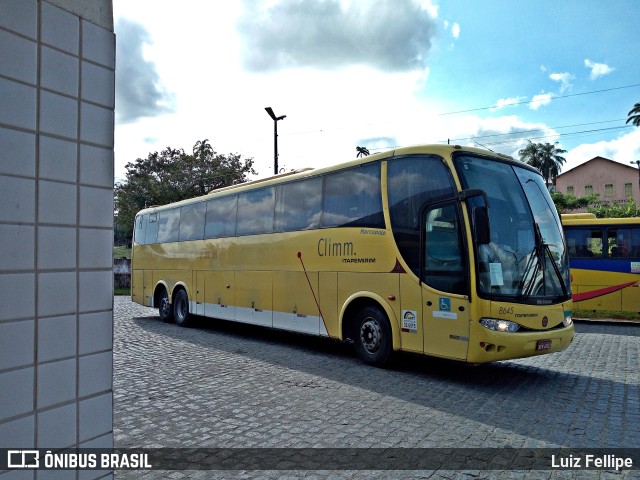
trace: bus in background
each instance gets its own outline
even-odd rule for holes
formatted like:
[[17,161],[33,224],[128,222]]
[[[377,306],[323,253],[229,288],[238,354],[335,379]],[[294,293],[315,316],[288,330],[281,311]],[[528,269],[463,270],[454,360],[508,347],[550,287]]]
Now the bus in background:
[[369,364],[383,366],[394,352],[400,350],[473,363],[524,357],[565,350],[574,338],[568,259],[560,221],[540,173],[519,161],[482,150],[450,145],[406,147],[331,167],[294,172],[217,190],[205,196],[141,211],[136,215],[132,259],[132,301],[159,309],[161,319],[187,326],[192,314],[353,341],[360,357]]
[[596,218],[594,214],[584,213],[582,214],[565,214],[561,215],[570,261],[574,305],[575,309],[640,312],[640,237],[640,218]]

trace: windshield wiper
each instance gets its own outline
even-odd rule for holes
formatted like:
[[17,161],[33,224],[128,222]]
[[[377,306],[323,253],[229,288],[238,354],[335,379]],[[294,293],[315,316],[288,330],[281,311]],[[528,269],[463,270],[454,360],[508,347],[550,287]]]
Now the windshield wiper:
[[549,257],[550,261],[560,285],[563,293],[563,297],[567,298],[568,291],[562,275],[554,259],[551,251],[548,244],[545,243],[543,239],[537,223],[535,223],[536,231],[539,238],[540,243],[543,248],[543,254]]
[[[538,275],[540,267],[540,260],[538,252],[538,246],[536,245],[529,256],[527,264],[525,267],[522,282],[521,281],[522,292],[520,296],[521,299],[526,300],[530,297],[535,284],[535,280]],[[532,273],[529,281],[526,280],[530,271],[532,267],[535,267]]]
[[535,285],[535,280],[540,272],[542,275],[542,285],[546,294],[547,283],[546,280],[546,258],[549,258],[553,269],[559,282],[564,298],[568,293],[567,288],[561,273],[554,259],[548,244],[545,243],[541,233],[539,225],[534,220],[535,245],[524,273],[523,282],[525,282],[529,271],[535,261],[535,268],[532,273],[529,281],[524,288],[520,298],[525,300],[529,298]]
[[[531,253],[523,274],[522,285],[522,292],[519,298],[526,301],[531,295],[536,284],[536,279],[541,271],[542,275],[542,286],[546,289],[544,261],[544,256],[543,247],[544,243],[538,226],[534,219],[533,225],[534,231],[535,245]],[[534,267],[530,277],[529,277],[529,273],[532,267]],[[527,283],[528,276],[529,279]]]

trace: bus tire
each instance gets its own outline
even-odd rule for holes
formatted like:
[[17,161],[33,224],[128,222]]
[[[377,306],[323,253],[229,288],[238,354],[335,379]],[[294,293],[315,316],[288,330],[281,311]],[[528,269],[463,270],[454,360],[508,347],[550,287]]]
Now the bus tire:
[[173,311],[172,306],[169,301],[169,296],[166,288],[162,287],[162,288],[159,294],[158,308],[159,312],[160,320],[166,323],[173,323]]
[[183,289],[179,289],[176,293],[174,297],[173,308],[173,315],[175,323],[179,326],[184,327],[188,327],[190,324],[189,303],[188,296],[187,292]]
[[368,306],[358,311],[355,321],[354,343],[359,356],[365,363],[380,367],[385,366],[389,361],[393,352],[392,337],[392,333],[389,321],[386,315],[380,308],[373,306]]

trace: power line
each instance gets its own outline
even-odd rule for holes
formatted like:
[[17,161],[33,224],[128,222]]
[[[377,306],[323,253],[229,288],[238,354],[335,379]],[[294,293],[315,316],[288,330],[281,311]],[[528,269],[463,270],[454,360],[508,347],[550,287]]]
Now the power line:
[[[587,136],[603,132],[615,130],[620,130],[632,128],[630,125],[622,125],[624,126],[609,127],[598,129],[583,130],[574,132],[560,133],[556,133],[547,135],[533,136],[526,138],[523,137],[501,141],[488,142],[484,142],[484,145],[491,146],[496,146],[514,144],[524,140],[539,140],[547,138],[572,138],[580,136]],[[512,135],[524,133],[541,132],[558,128],[569,128],[568,127],[550,127],[547,129],[536,129],[525,131],[482,136],[451,139],[449,141],[473,140],[491,137],[495,137]],[[407,145],[394,145],[396,146],[376,147],[369,148],[370,151],[378,151],[405,147]],[[583,124],[576,124],[576,126],[611,122],[605,121],[603,122],[595,122]],[[443,139],[437,143],[446,143]]]
[[[502,108],[510,106],[529,104],[536,101],[534,100],[528,100],[526,101],[514,102],[501,105],[495,105],[463,110],[439,113],[435,116],[445,116],[464,113]],[[571,94],[563,95],[554,95],[550,98],[551,100],[575,97],[613,91],[630,88],[639,87],[640,83],[636,84],[622,86]],[[279,136],[287,136],[324,133],[328,131],[343,130],[349,127],[332,127],[328,129],[324,128],[294,132],[282,133]],[[389,120],[384,122],[377,122],[380,123],[396,123]],[[366,126],[376,125],[378,123],[367,123]],[[565,128],[563,127],[553,127],[556,128]]]
[[631,126],[625,126],[611,127],[599,129],[584,130],[580,131],[547,135],[538,136],[534,137],[513,139],[500,142],[487,142],[486,144],[491,146],[512,144],[522,140],[538,140],[548,138],[572,138],[580,136],[587,136],[592,135],[596,133],[615,130],[620,130],[629,128]]
[[[442,116],[479,111],[510,106],[534,103],[537,100],[528,100],[526,101],[515,102],[499,105],[495,105],[464,110],[442,113],[438,114],[438,116]],[[574,97],[617,90],[631,88],[640,86],[640,84],[632,84],[634,85],[629,85],[617,87],[573,94],[561,95],[551,95],[550,100]]]
[[584,123],[562,126],[552,127],[548,127],[536,129],[524,130],[502,133],[490,134],[478,136],[464,137],[452,139],[448,140],[452,142],[468,140],[472,140],[486,138],[491,138],[495,137],[513,135],[525,133],[542,132],[552,130],[567,128],[571,128],[581,126],[593,125],[605,123],[609,123],[621,121],[626,119],[616,119],[610,120]]
[[[481,136],[452,139],[448,141],[454,141],[471,140],[492,137],[518,135],[526,133],[541,132],[551,130],[615,122],[625,120],[623,119],[583,123],[563,126],[535,129]],[[555,134],[532,137],[529,139],[558,138],[562,137],[569,138],[592,135],[602,132],[630,128],[631,124],[620,127],[613,127]],[[639,87],[640,83],[628,85],[578,93],[563,95],[551,96],[550,100],[560,99],[602,93],[631,88]],[[500,105],[496,105],[456,111],[447,112],[436,114],[436,116],[444,116],[506,107],[533,103],[536,100],[528,100]],[[343,130],[350,127],[343,127],[321,128],[312,130],[284,133],[279,134],[282,136],[305,135],[309,134],[326,133],[337,130]],[[394,145],[396,146],[373,147],[368,150],[372,151],[376,151],[400,148],[407,145]],[[488,145],[504,145],[522,140],[526,140],[526,138],[519,138],[502,142],[489,142]],[[375,125],[381,123],[397,123],[390,120],[383,122],[375,122],[363,124],[367,126]]]

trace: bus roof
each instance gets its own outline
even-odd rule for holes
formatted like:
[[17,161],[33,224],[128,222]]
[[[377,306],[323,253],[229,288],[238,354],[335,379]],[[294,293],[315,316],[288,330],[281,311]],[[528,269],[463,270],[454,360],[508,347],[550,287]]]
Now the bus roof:
[[640,217],[607,218],[596,218],[594,214],[590,214],[562,214],[561,217],[562,224],[565,226],[595,226],[618,225],[640,225]]
[[593,219],[597,218],[595,214],[591,213],[573,213],[569,214],[562,214],[561,216],[563,220],[568,220],[587,219]]
[[206,201],[219,196],[223,196],[265,186],[276,185],[291,180],[299,179],[366,164],[398,156],[425,154],[435,154],[447,159],[455,152],[465,152],[492,158],[498,161],[516,165],[540,173],[536,169],[523,162],[516,160],[509,156],[473,147],[464,147],[459,145],[437,144],[426,144],[399,148],[382,152],[353,160],[316,169],[312,168],[304,168],[264,178],[216,189],[204,195],[164,205],[157,205],[148,207],[139,211],[136,215],[162,210],[173,207]]

